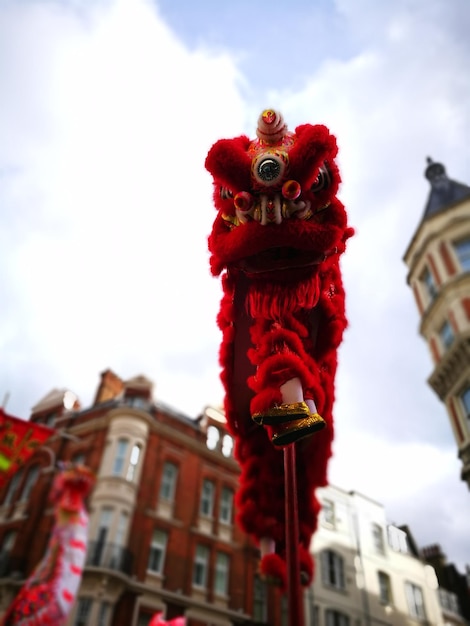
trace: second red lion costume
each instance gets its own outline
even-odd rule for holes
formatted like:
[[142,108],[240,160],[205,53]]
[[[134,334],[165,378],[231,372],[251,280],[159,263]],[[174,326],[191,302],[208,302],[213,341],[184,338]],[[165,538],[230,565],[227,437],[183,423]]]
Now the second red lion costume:
[[226,390],[225,409],[228,426],[235,439],[235,453],[242,469],[236,503],[239,521],[243,529],[258,541],[262,554],[261,571],[268,576],[285,580],[284,476],[282,447],[297,441],[297,473],[302,581],[306,585],[313,576],[313,564],[309,553],[310,541],[316,526],[318,507],[314,489],[327,483],[327,467],[333,436],[332,410],[338,349],[346,323],[339,258],[352,231],[348,226],[345,208],[336,196],[340,178],[335,161],[337,150],[336,141],[325,126],[304,124],[289,132],[280,114],[268,108],[259,117],[256,141],[244,136],[216,141],[208,153],[206,165],[214,180],[214,202],[218,211],[209,240],[212,274],[223,274],[223,296],[218,321],[223,334],[220,356],[223,382]]

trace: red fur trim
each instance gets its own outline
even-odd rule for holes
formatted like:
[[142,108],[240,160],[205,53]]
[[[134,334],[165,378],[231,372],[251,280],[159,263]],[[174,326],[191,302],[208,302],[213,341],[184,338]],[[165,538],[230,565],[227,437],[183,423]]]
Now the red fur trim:
[[263,557],[260,564],[260,572],[268,581],[280,587],[281,591],[285,592],[287,588],[287,573],[285,561],[277,554],[268,554]]
[[[250,140],[245,136],[217,141],[207,155],[206,166],[214,178],[214,202],[218,212],[208,241],[212,274],[222,274],[223,296],[217,321],[223,335],[220,349],[221,377],[226,391],[225,406],[228,427],[235,440],[235,455],[240,465],[240,485],[236,497],[237,522],[257,541],[268,536],[276,542],[276,554],[263,557],[261,568],[266,576],[280,579],[285,586],[285,530],[283,453],[273,446],[266,430],[253,422],[250,415],[282,403],[281,385],[290,378],[298,377],[302,383],[304,399],[313,399],[319,412],[328,424],[326,428],[297,444],[297,473],[300,553],[304,581],[313,577],[313,563],[308,550],[316,527],[319,508],[315,488],[326,485],[328,460],[331,455],[334,426],[332,413],[338,348],[347,324],[344,310],[345,298],[338,258],[344,252],[347,239],[352,235],[342,203],[336,197],[340,176],[335,160],[337,149],[336,141],[325,126],[304,124],[298,127],[287,148],[289,161],[285,176],[301,185],[300,199],[309,203],[313,214],[308,220],[285,218],[282,222],[263,225],[254,219],[240,225],[223,217],[235,216],[234,196],[245,192],[255,197],[262,189],[262,181],[252,181]],[[330,180],[325,189],[314,191],[320,167],[327,169]],[[269,264],[280,258],[277,268],[285,264],[284,259],[294,258],[291,269],[274,270]],[[280,189],[285,181],[281,180],[274,189]],[[277,248],[284,249],[279,253],[272,253]],[[252,274],[244,274],[247,267]]]

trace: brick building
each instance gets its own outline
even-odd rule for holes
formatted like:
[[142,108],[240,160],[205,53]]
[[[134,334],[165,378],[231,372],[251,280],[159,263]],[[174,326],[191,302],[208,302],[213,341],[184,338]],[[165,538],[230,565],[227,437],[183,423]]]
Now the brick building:
[[[210,406],[195,420],[152,398],[152,383],[142,375],[125,382],[108,369],[102,376],[92,407],[82,408],[73,392],[55,389],[33,407],[31,420],[53,427],[57,432],[11,479],[0,494],[0,617],[16,592],[43,555],[53,524],[53,511],[47,500],[58,460],[84,462],[97,474],[97,483],[88,503],[90,518],[89,543],[81,588],[67,626],[147,626],[154,612],[162,610],[168,619],[185,614],[189,626],[286,626],[288,620],[286,599],[277,586],[267,584],[258,577],[259,551],[234,522],[234,496],[238,483],[239,468],[232,454],[232,438],[227,434],[223,413]],[[315,583],[304,592],[306,626],[412,626],[417,624],[465,626],[466,605],[461,601],[457,611],[449,611],[446,602],[450,597],[446,578],[440,577],[441,589],[437,589],[435,570],[423,561],[408,529],[387,524],[383,506],[360,494],[330,486],[317,492],[323,508],[312,546],[316,563]]]
[[52,510],[47,501],[56,463],[60,460],[82,461],[97,473],[97,483],[89,502],[90,526],[87,560],[78,600],[70,620],[70,625],[123,626],[145,626],[156,610],[162,610],[168,619],[185,613],[189,626],[251,624],[266,602],[266,589],[257,578],[258,552],[234,523],[233,501],[239,470],[232,454],[232,440],[225,430],[222,416],[217,410],[208,408],[198,419],[193,420],[152,399],[152,383],[143,376],[125,382],[109,370],[104,372],[92,406],[82,410],[76,397],[69,391],[54,390],[32,409],[31,421],[51,425],[58,433],[13,477],[0,496],[0,610],[5,610],[21,582],[42,557],[53,523]]

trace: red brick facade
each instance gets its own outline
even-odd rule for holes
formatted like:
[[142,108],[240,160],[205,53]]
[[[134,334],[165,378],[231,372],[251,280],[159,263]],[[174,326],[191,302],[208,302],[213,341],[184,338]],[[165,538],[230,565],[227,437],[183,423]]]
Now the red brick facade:
[[[82,455],[83,460],[97,475],[97,485],[90,499],[90,539],[86,566],[79,597],[90,598],[90,623],[94,623],[100,604],[106,601],[110,607],[104,626],[140,626],[158,609],[163,609],[167,619],[186,614],[189,626],[266,623],[280,625],[280,597],[276,590],[261,585],[264,609],[255,606],[254,590],[258,564],[258,550],[235,524],[235,511],[230,511],[230,496],[236,491],[239,469],[233,456],[221,446],[227,433],[223,424],[206,413],[194,421],[159,403],[151,403],[143,380],[140,393],[136,390],[140,386],[120,384],[117,376],[109,371],[104,373],[92,408],[66,411],[62,405],[33,412],[32,420],[40,422],[49,421],[62,434],[49,440],[46,450],[38,451],[29,462],[14,495],[8,495],[9,485],[0,494],[0,548],[10,530],[18,531],[16,540],[8,553],[0,553],[0,583],[5,604],[43,555],[53,523],[52,511],[47,501],[56,463],[75,459]],[[112,475],[113,447],[126,428],[131,432],[135,425],[142,450],[137,469],[138,480]],[[101,544],[98,553],[99,532],[97,527],[104,509],[114,506],[128,515],[127,540],[108,544],[123,557],[117,565],[105,560],[108,543]],[[169,462],[174,466],[177,477],[171,513],[159,509],[164,469]],[[155,530],[167,539],[160,572],[149,572],[150,553]],[[25,503],[20,502],[29,468],[38,464],[42,470]],[[201,503],[204,480],[211,485],[210,514],[202,516]],[[198,550],[208,557],[202,568],[205,582],[195,585],[195,566]],[[207,433],[209,427],[218,428],[219,442],[208,448]],[[111,526],[102,533],[117,540],[118,530],[112,531]],[[261,613],[269,616],[269,622],[258,618]],[[76,625],[76,615],[72,614],[70,625]]]

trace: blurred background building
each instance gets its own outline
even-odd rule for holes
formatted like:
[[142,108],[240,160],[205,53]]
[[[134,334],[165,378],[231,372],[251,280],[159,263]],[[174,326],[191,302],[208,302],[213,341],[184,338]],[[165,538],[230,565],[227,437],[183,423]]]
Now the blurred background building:
[[[153,613],[162,610],[168,619],[185,614],[190,626],[227,626],[236,624],[282,626],[287,623],[287,599],[277,585],[268,584],[258,576],[259,551],[234,523],[234,499],[239,472],[222,411],[210,406],[195,421],[153,398],[153,383],[141,375],[125,382],[110,370],[103,372],[92,407],[82,409],[76,396],[68,390],[53,390],[32,409],[31,421],[52,426],[57,434],[35,453],[22,470],[13,476],[0,495],[0,612],[5,610],[24,580],[43,555],[54,522],[48,497],[57,461],[83,462],[97,473],[97,484],[89,500],[90,530],[86,564],[79,595],[69,622],[70,626],[147,626]],[[421,555],[408,528],[388,524],[383,506],[358,493],[331,486],[319,491],[322,513],[312,547],[316,562],[315,583],[304,593],[307,626],[395,626],[420,623],[439,626],[444,623],[465,624],[468,618],[468,588],[459,577],[457,586],[448,572],[437,574],[431,552]]]
[[443,165],[429,159],[425,174],[431,187],[422,218],[404,256],[408,269],[408,283],[412,288],[421,319],[419,329],[429,348],[434,368],[429,378],[429,383],[438,396],[445,404],[462,463],[462,479],[470,486],[470,187],[449,178]]

